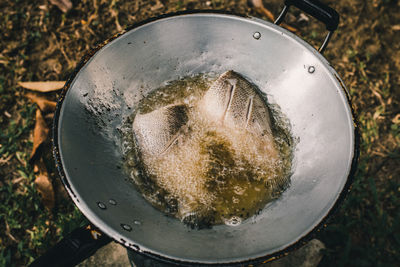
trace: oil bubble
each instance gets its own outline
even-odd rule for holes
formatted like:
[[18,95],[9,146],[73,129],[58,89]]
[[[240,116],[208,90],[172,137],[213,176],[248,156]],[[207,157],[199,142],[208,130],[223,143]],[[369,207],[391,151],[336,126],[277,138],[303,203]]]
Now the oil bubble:
[[233,216],[229,219],[225,220],[225,224],[229,226],[237,226],[241,224],[242,220],[240,217],[236,216]]

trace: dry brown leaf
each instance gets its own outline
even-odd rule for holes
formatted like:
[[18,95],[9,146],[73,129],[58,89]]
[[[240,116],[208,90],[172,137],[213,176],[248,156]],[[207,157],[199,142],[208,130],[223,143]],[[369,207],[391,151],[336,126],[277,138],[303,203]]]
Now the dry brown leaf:
[[50,0],[50,3],[56,6],[64,13],[65,13],[71,9],[72,7],[72,2],[69,0]]
[[40,160],[35,164],[37,167],[39,171],[38,175],[36,176],[35,183],[38,191],[41,195],[43,203],[46,208],[50,210],[54,207],[55,203],[55,196],[53,186],[49,178],[49,176],[45,166],[42,160]]
[[25,177],[20,177],[12,179],[12,184],[18,184],[22,181],[26,179]]
[[[269,19],[274,22],[275,21],[275,17],[271,11],[264,7],[262,0],[251,0],[251,4],[255,7],[256,11],[263,14]],[[298,32],[298,29],[295,28],[285,23],[281,23],[281,26],[287,29],[292,32]]]
[[9,64],[9,60],[1,53],[0,54],[0,64],[2,64],[6,66]]
[[51,101],[45,98],[32,93],[28,93],[24,95],[32,101],[32,102],[36,103],[40,110],[44,113],[54,112],[55,109],[57,104],[55,101]]
[[113,9],[111,9],[110,12],[115,21],[116,27],[118,32],[122,31],[123,29],[120,24],[118,18],[118,13]]
[[24,88],[35,91],[44,92],[50,92],[62,89],[65,83],[65,81],[45,81],[43,82],[18,82],[18,86],[19,85]]
[[393,123],[396,124],[400,124],[400,114],[397,114],[392,120]]
[[11,231],[9,225],[8,226],[7,220],[5,220],[6,230],[5,232],[6,234],[13,242],[17,243],[21,242],[19,240],[14,237],[11,233]]
[[11,114],[6,111],[5,110],[3,114],[8,118],[11,118],[13,116]]
[[34,172],[35,173],[39,172],[39,169],[37,165],[34,165],[34,170],[33,168]]
[[393,25],[392,28],[392,30],[396,31],[400,31],[400,25]]
[[153,11],[159,10],[160,9],[164,7],[164,5],[158,0],[155,5],[151,6],[150,10]]
[[274,16],[271,11],[270,11],[264,7],[262,0],[251,0],[251,2],[253,5],[257,10],[258,11],[262,13],[266,16],[272,21],[274,21]]
[[[38,67],[38,71],[42,73],[47,73],[51,74],[50,77],[52,77],[60,75],[62,71],[62,65],[58,59],[51,58],[46,60],[42,60],[39,66]],[[50,43],[47,45],[45,50],[41,51],[43,54],[46,53],[48,54],[54,52],[55,49],[57,49],[55,43]]]
[[47,120],[52,120],[54,117],[54,113],[49,113],[47,114],[46,114],[44,118]]
[[33,141],[33,147],[32,152],[30,157],[32,161],[32,159],[36,158],[39,150],[39,148],[47,138],[49,131],[49,130],[39,109],[37,109],[36,112],[36,121],[34,130]]
[[297,33],[300,31],[298,29],[291,26],[283,22],[282,24],[281,22],[281,26],[292,32]]
[[6,158],[0,158],[0,165],[2,165],[9,162],[10,160],[13,156],[14,155],[10,155]]

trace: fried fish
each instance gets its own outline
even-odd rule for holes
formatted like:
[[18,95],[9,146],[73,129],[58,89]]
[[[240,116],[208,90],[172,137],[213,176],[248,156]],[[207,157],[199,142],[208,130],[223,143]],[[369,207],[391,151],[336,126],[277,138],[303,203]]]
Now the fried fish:
[[[169,203],[174,203],[174,207],[167,209],[175,216],[192,226],[224,223],[245,219],[253,215],[267,203],[278,189],[287,182],[287,177],[282,177],[282,168],[279,153],[275,146],[268,107],[255,87],[235,71],[227,71],[221,75],[193,105],[187,106],[181,99],[177,99],[176,103],[167,105],[145,114],[137,113],[133,122],[133,130],[148,179],[162,189],[164,196],[157,195],[157,199],[163,199]],[[155,206],[166,209],[167,204],[163,204],[159,201],[152,201]],[[155,199],[145,195],[146,199]]]

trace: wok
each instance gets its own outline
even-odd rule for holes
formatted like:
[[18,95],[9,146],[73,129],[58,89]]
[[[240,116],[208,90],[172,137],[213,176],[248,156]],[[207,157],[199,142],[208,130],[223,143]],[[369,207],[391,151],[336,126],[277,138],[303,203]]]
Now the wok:
[[[65,86],[59,101],[54,121],[54,155],[63,182],[73,201],[92,224],[73,232],[46,254],[35,261],[32,266],[60,264],[64,266],[76,264],[112,239],[131,250],[159,261],[183,265],[200,264],[230,264],[257,263],[277,258],[302,244],[323,225],[326,218],[335,209],[349,187],[358,157],[357,129],[345,86],[329,62],[316,50],[300,38],[277,25],[255,18],[209,11],[167,15],[138,24],[122,34],[112,38],[91,52],[83,60]],[[136,189],[121,166],[123,161],[118,127],[142,98],[166,82],[201,73],[222,73],[231,68],[250,80],[266,95],[269,103],[278,105],[290,121],[292,134],[296,141],[290,186],[278,199],[270,203],[258,214],[236,226],[217,225],[209,229],[190,229],[177,219],[166,216],[151,206]],[[329,32],[320,50],[324,50],[332,33],[338,26],[338,16],[336,12],[316,1],[304,0],[300,1],[286,1],[284,10],[276,23],[280,24],[290,5],[294,5],[325,23]]]

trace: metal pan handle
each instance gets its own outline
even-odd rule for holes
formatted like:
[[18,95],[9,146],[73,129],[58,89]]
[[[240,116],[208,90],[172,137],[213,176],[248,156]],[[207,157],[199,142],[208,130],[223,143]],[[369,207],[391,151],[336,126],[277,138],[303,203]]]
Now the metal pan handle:
[[62,240],[44,254],[31,263],[30,267],[56,266],[61,267],[70,267],[78,264],[95,253],[100,248],[110,242],[112,239],[101,232],[91,225],[89,225],[76,229],[63,238]]
[[319,53],[323,53],[333,33],[337,29],[339,22],[339,14],[335,10],[316,0],[285,0],[285,5],[282,11],[277,19],[276,18],[275,24],[279,25],[283,20],[288,11],[288,10],[291,5],[295,6],[301,10],[317,19],[322,22],[326,25],[326,29],[329,31],[323,43],[319,49]]

